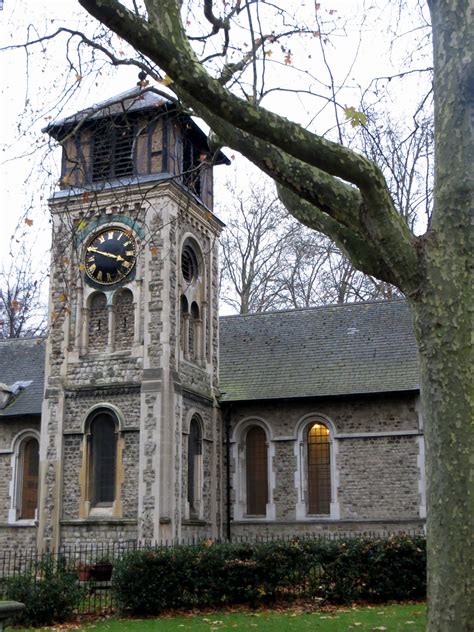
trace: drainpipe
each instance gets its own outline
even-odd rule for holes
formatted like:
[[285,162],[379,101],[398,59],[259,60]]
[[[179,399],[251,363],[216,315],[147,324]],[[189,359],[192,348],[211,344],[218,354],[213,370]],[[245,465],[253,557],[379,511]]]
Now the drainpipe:
[[225,426],[226,448],[226,538],[229,543],[231,540],[231,493],[230,470],[230,433],[231,411],[232,405],[230,402],[227,406],[225,414]]

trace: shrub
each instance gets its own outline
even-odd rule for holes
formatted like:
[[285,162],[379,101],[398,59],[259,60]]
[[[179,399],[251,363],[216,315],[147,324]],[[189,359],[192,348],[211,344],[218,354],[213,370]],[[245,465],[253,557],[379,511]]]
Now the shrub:
[[83,595],[83,590],[79,587],[77,571],[68,570],[61,560],[55,561],[52,556],[44,558],[39,564],[33,564],[22,573],[6,580],[6,598],[24,603],[25,607],[24,611],[16,618],[15,623],[30,626],[48,625],[57,622],[61,622],[71,618]]
[[426,589],[425,573],[426,566],[425,543],[422,537],[398,536],[382,540],[354,539],[335,541],[296,539],[286,542],[273,542],[262,544],[225,544],[175,547],[135,551],[115,563],[113,587],[119,607],[122,611],[138,615],[155,615],[169,608],[191,608],[197,606],[217,607],[226,604],[254,604],[298,596],[318,597],[332,603],[347,603],[357,600],[384,601],[424,598]]
[[360,600],[381,601],[416,599],[423,599],[426,594],[426,552],[425,539],[420,536],[410,537],[402,535],[383,539],[353,539],[330,542],[324,542],[324,547],[312,542],[307,546],[312,552],[313,559],[321,568],[316,585],[311,585],[311,593],[324,598],[329,602],[339,604]]

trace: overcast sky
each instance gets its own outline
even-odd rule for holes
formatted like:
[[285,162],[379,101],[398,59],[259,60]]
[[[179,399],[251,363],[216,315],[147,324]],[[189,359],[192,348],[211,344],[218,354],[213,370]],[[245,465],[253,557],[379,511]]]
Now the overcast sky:
[[[24,48],[0,52],[0,110],[1,114],[0,159],[0,183],[2,194],[0,244],[0,259],[4,259],[10,249],[11,237],[27,240],[38,261],[44,262],[49,240],[48,216],[45,202],[54,188],[58,173],[56,160],[43,161],[45,138],[40,129],[57,116],[59,95],[76,87],[74,75],[68,75],[64,41],[50,41],[43,46],[35,46],[27,57]],[[353,86],[367,82],[368,78],[391,73],[393,69],[403,64],[403,56],[411,37],[403,37],[391,48],[386,26],[398,18],[392,3],[385,3],[386,9],[382,14],[360,0],[333,0],[321,4],[321,11],[331,11],[341,24],[349,20],[345,36],[339,34],[331,39],[327,49],[336,79],[347,77],[347,84]],[[55,31],[60,25],[81,29],[90,18],[79,9],[77,0],[59,0],[31,1],[5,0],[0,15],[0,40],[2,47],[26,42],[28,30],[32,39],[35,30],[38,34]],[[108,69],[92,81],[81,80],[80,89],[65,107],[69,113],[128,89],[136,83],[137,70],[133,68]],[[311,119],[314,100],[276,96],[265,105],[307,125]],[[320,57],[318,41],[305,40],[304,45],[293,44],[294,65],[304,66],[317,76]],[[357,105],[349,90],[341,98],[345,105]],[[407,100],[415,98],[416,85],[410,84],[404,95]],[[282,65],[274,65],[279,81],[283,82]],[[35,223],[31,228],[22,223],[25,215]],[[328,81],[326,70],[320,67],[322,81]],[[314,2],[306,2],[307,8],[314,11]],[[323,116],[318,130],[323,130],[325,125]],[[295,75],[287,74],[290,85]],[[409,29],[409,21],[402,31]],[[305,2],[296,3],[304,8]],[[15,231],[19,221],[21,229]],[[227,170],[221,169],[220,177]]]

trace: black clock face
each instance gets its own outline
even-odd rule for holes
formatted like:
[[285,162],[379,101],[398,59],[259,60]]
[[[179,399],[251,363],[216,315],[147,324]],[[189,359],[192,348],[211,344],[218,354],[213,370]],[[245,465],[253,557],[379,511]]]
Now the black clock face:
[[136,264],[136,243],[129,231],[115,227],[110,227],[96,234],[86,247],[84,264],[87,276],[96,283],[106,285],[114,284],[123,280],[130,274]]

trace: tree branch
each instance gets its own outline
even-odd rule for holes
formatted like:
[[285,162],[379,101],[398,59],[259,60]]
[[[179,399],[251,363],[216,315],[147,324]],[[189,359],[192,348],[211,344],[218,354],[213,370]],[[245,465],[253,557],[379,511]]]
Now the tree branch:
[[384,184],[383,175],[370,161],[350,150],[313,134],[300,126],[261,107],[257,108],[225,90],[218,80],[212,78],[202,66],[190,46],[181,23],[176,0],[160,0],[161,14],[166,15],[166,21],[162,16],[153,24],[138,17],[117,0],[79,0],[80,4],[95,17],[164,69],[174,82],[173,89],[193,95],[198,103],[238,128],[276,146],[299,159],[356,185],[362,190],[371,190]]
[[[413,235],[395,209],[383,175],[373,162],[342,146],[315,135],[286,119],[238,98],[227,90],[205,70],[192,50],[182,25],[178,0],[154,0],[160,8],[159,17],[149,23],[134,14],[116,0],[79,0],[80,4],[107,26],[164,69],[173,80],[172,88],[180,98],[208,122],[225,143],[240,150],[255,163],[280,183],[322,210],[340,223],[373,243],[396,285],[405,291],[414,292],[418,286],[418,258]],[[330,176],[335,176],[359,187],[360,193]]]
[[375,276],[395,285],[396,280],[391,272],[383,263],[376,248],[363,237],[351,229],[336,221],[318,207],[299,197],[292,191],[280,185],[277,185],[278,194],[282,202],[292,215],[301,223],[328,236],[344,253],[350,260],[354,266],[367,274]]

